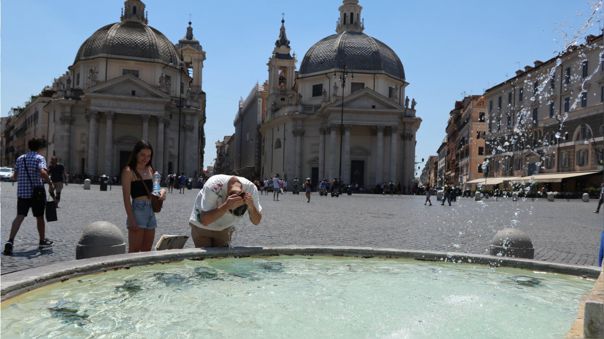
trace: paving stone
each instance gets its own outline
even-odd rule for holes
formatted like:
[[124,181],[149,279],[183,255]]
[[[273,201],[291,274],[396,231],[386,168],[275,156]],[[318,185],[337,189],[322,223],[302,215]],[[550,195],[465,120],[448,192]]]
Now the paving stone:
[[[233,240],[234,246],[332,245],[444,251],[487,254],[490,242],[496,232],[507,227],[516,227],[527,233],[533,242],[536,260],[583,265],[596,265],[600,233],[604,227],[604,215],[592,213],[596,203],[585,203],[579,200],[549,202],[544,199],[530,200],[487,199],[480,201],[461,197],[451,206],[423,206],[424,196],[355,195],[336,198],[321,197],[314,192],[310,203],[306,203],[304,196],[287,193],[280,197],[280,202],[272,201],[272,196],[262,195],[263,219],[260,225],[253,225],[247,220],[238,225]],[[55,241],[53,249],[40,253],[37,249],[38,237],[34,218],[29,214],[16,237],[13,257],[1,256],[2,274],[61,261],[75,259],[75,249],[84,227],[94,221],[107,221],[118,226],[123,233],[127,235],[121,188],[115,185],[111,191],[101,192],[98,185],[92,185],[91,190],[84,190],[82,185],[70,184],[64,189],[58,215],[59,221],[47,224],[47,237]],[[156,240],[163,234],[190,234],[188,219],[198,190],[170,193],[161,213],[157,214],[158,224]],[[16,186],[3,182],[0,186],[1,238],[3,245],[9,235],[11,223],[16,213]],[[184,247],[194,247],[190,239]]]

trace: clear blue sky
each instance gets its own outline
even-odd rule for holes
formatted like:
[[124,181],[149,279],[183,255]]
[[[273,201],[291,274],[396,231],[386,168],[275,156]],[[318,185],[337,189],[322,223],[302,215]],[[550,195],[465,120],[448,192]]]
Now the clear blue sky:
[[[478,94],[514,75],[515,71],[536,60],[546,60],[554,56],[577,37],[581,43],[586,34],[601,34],[603,11],[597,12],[595,24],[585,31],[581,27],[601,0],[523,0],[489,1],[482,0],[444,1],[361,0],[366,33],[388,44],[402,60],[408,82],[407,95],[417,99],[417,113],[423,120],[417,139],[417,161],[435,153],[443,138],[448,115],[455,102],[467,94]],[[146,0],[149,24],[162,32],[174,42],[184,36],[189,18],[193,23],[195,37],[200,41],[207,54],[203,75],[203,88],[207,94],[207,109],[205,166],[212,164],[215,157],[215,142],[234,132],[233,121],[240,97],[245,97],[256,82],[262,83],[267,77],[267,62],[279,33],[281,13],[285,13],[287,35],[298,58],[298,67],[308,48],[321,39],[334,33],[341,0],[236,0],[214,1],[184,0]],[[1,116],[7,115],[11,107],[22,105],[32,94],[36,94],[70,66],[80,45],[96,30],[106,24],[119,21],[123,0],[1,0]]]

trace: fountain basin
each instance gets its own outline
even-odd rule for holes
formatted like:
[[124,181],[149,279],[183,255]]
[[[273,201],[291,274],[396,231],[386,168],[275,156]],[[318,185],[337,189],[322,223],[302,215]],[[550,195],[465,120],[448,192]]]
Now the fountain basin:
[[202,250],[196,249],[165,251],[86,259],[2,276],[2,333],[31,337],[42,336],[95,336],[110,333],[120,336],[136,333],[145,336],[195,335],[237,337],[385,337],[483,337],[497,333],[504,337],[561,337],[568,331],[577,313],[580,298],[591,289],[599,270],[595,268],[551,264],[527,260],[449,253],[359,248],[330,248],[289,247],[285,248],[246,248]]

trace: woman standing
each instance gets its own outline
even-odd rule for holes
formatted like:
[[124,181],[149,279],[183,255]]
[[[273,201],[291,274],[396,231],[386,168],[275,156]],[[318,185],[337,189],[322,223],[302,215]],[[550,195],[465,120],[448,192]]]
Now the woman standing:
[[311,202],[310,201],[312,187],[310,178],[306,178],[306,179],[303,186],[304,186],[305,194],[307,199],[307,203]]
[[[137,142],[130,156],[127,166],[122,170],[121,177],[124,205],[127,216],[128,239],[129,245],[129,252],[150,251],[154,240],[157,223],[152,207],[150,198],[150,194],[153,184],[152,179],[154,171],[151,165],[153,157],[153,150],[151,145],[146,141],[141,140]],[[160,189],[160,199],[165,201],[165,189]]]

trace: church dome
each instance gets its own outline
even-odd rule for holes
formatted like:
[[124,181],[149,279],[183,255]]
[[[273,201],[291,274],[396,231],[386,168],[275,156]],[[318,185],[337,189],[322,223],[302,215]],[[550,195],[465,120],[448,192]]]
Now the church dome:
[[174,45],[159,31],[143,22],[137,21],[124,21],[107,25],[99,29],[94,33],[83,43],[79,49],[75,59],[74,64],[81,60],[91,59],[97,57],[111,57],[145,59],[145,61],[158,61],[168,63],[177,64],[178,60],[178,53]]
[[343,31],[337,34],[331,35],[323,39],[316,43],[309,49],[304,57],[300,67],[300,75],[309,74],[326,71],[333,69],[342,69],[345,65],[347,69],[352,70],[376,72],[382,72],[396,78],[404,81],[405,77],[403,65],[400,59],[392,49],[382,42],[361,32]]

